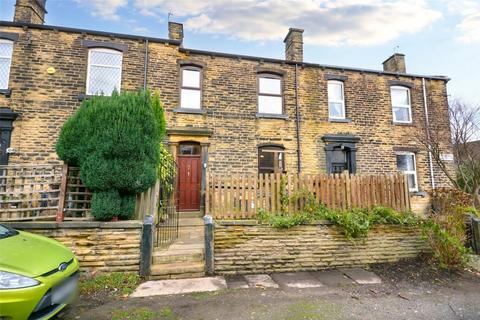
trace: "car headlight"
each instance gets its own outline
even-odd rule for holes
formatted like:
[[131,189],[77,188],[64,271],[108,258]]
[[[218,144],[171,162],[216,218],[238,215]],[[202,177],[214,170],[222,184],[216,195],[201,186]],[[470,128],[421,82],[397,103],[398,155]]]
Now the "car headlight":
[[40,282],[34,279],[16,274],[4,271],[0,271],[0,290],[3,289],[15,289],[29,287],[38,285]]

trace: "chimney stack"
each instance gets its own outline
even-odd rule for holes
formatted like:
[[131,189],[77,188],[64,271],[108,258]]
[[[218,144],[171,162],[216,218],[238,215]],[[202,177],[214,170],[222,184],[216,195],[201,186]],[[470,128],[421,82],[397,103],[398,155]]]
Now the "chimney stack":
[[168,23],[169,39],[178,41],[183,42],[183,36],[184,38],[183,29],[183,24],[169,21]]
[[290,28],[288,33],[284,40],[285,46],[285,59],[289,61],[303,62],[303,35],[304,29]]
[[401,73],[406,73],[405,54],[396,53],[383,62],[383,67],[384,71],[388,72]]
[[16,0],[14,16],[14,22],[21,22],[35,24],[44,24],[45,15],[47,12],[45,6],[46,0]]

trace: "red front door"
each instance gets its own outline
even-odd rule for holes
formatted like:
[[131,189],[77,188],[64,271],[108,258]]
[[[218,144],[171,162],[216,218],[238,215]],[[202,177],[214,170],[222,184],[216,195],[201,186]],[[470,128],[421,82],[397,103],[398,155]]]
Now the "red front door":
[[200,200],[201,178],[201,159],[200,155],[178,155],[178,165],[179,169],[178,178],[179,202],[179,211],[195,211],[200,210]]

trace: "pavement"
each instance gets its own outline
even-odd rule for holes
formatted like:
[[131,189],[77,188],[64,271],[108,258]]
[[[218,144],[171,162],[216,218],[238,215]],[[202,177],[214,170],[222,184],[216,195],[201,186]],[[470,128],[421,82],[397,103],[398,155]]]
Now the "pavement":
[[326,271],[267,274],[175,280],[149,281],[141,284],[133,294],[128,297],[112,298],[107,295],[94,298],[85,296],[67,308],[57,319],[62,320],[213,320],[396,320],[480,320],[480,274],[472,271],[450,272],[433,267],[419,260],[390,264],[384,264],[363,269],[359,268],[330,270]]
[[220,290],[231,289],[268,288],[296,288],[300,289],[311,288],[323,288],[355,284],[362,285],[377,284],[381,283],[381,279],[374,273],[360,268],[346,268],[344,269],[335,269],[326,271],[306,272],[279,273],[270,275],[266,274],[244,275],[228,277],[208,277],[187,279],[148,281],[141,284],[129,297],[136,298],[163,295],[170,295],[201,292],[211,292]]

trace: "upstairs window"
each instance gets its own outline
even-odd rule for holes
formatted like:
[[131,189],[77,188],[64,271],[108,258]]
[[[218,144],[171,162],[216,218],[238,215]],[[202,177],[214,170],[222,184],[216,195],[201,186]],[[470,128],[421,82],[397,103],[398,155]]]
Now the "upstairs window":
[[405,87],[396,86],[392,86],[390,90],[391,90],[391,96],[393,116],[393,121],[400,123],[412,123],[411,114],[411,107],[410,90]]
[[258,113],[263,114],[272,114],[279,115],[283,114],[283,107],[282,84],[282,77],[276,75],[270,74],[260,74],[258,77]]
[[284,151],[283,147],[271,146],[258,147],[258,168],[259,174],[266,173],[281,173],[285,171],[285,164]]
[[397,166],[398,170],[402,172],[406,175],[409,188],[409,191],[413,192],[418,191],[416,164],[415,154],[411,152],[402,152],[396,154]]
[[8,40],[0,39],[0,89],[8,89],[8,85],[9,81],[11,64],[13,51],[13,41]]
[[201,109],[202,105],[201,73],[202,73],[200,68],[191,66],[186,67],[181,67],[181,89],[180,104],[180,108],[185,109]]
[[114,90],[120,91],[121,83],[123,53],[119,51],[101,48],[89,49],[87,80],[87,95],[101,95],[110,96]]
[[344,83],[340,81],[330,80],[328,83],[328,96],[329,114],[329,118],[334,119],[345,119],[345,111],[344,88]]

